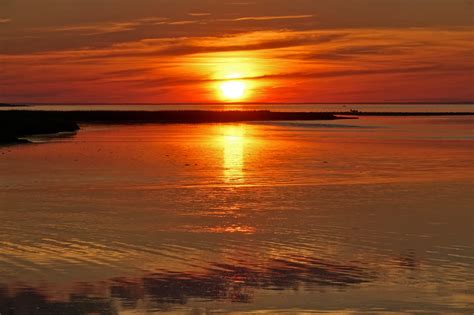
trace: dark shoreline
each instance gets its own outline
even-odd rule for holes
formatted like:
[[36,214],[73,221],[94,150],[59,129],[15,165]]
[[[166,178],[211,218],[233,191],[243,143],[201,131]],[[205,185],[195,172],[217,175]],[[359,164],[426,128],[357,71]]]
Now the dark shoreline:
[[343,119],[346,117],[339,117],[332,113],[304,112],[274,112],[265,110],[247,111],[225,111],[199,110],[139,111],[118,111],[110,110],[88,111],[46,111],[24,110],[8,110],[4,111],[0,111],[0,116],[12,121],[18,121],[23,120],[30,121],[37,120],[50,119],[61,121],[74,121],[80,123],[155,123],[215,123],[257,121],[277,121],[300,120],[328,120]]
[[0,112],[0,144],[28,143],[28,141],[19,138],[31,135],[46,134],[52,134],[62,132],[74,132],[80,129],[79,123],[94,123],[111,124],[180,123],[196,124],[201,123],[221,123],[263,121],[306,121],[348,119],[356,119],[360,116],[465,116],[474,116],[474,112],[440,112],[436,113],[430,112],[360,112],[356,111],[342,112],[274,112],[266,110],[244,111],[222,111],[200,110],[166,111],[116,111],[112,110],[92,111],[46,111],[24,110],[6,110]]
[[44,134],[53,134],[63,132],[74,132],[80,129],[78,124],[74,120],[57,117],[51,115],[45,114],[40,115],[24,113],[21,111],[13,111],[18,113],[12,113],[9,111],[0,111],[0,144],[4,145],[15,144],[29,143],[29,141],[21,138],[26,136]]
[[25,136],[43,134],[49,134],[63,132],[73,132],[79,130],[79,123],[125,124],[166,123],[221,123],[255,121],[278,121],[301,120],[326,120],[345,119],[328,113],[273,112],[269,111],[205,111],[201,110],[191,111],[158,111],[154,112],[142,111],[45,111],[23,110],[0,111],[0,144],[12,144],[29,142],[20,138]]
[[407,116],[405,117],[422,116],[474,116],[474,112],[354,112],[334,112],[332,113],[337,115],[352,116],[375,116],[386,117],[384,116],[400,117]]

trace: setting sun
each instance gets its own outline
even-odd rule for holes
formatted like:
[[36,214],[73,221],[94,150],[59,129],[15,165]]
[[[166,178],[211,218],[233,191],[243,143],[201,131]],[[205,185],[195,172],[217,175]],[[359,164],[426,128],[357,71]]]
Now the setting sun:
[[241,99],[245,96],[246,90],[247,88],[245,82],[238,80],[230,80],[232,81],[227,81],[222,83],[220,86],[220,90],[222,95],[224,99],[228,100],[233,101]]
[[61,315],[99,313],[122,315],[145,313],[246,313],[423,314],[474,314],[474,211],[474,175],[473,0],[25,0],[0,0],[0,220],[0,314],[40,314]]

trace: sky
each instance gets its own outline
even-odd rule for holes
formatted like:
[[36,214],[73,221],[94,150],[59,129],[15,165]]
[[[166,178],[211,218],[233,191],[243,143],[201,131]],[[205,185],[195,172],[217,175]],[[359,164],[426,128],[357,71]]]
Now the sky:
[[0,102],[23,103],[189,103],[233,101],[246,102],[470,102],[474,99],[473,79],[474,53],[473,29],[474,19],[474,0],[40,0],[0,0]]

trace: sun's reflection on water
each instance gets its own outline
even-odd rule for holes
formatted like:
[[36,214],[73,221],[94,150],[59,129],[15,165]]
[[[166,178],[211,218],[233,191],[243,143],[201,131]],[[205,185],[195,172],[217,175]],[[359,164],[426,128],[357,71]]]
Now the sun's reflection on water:
[[222,126],[222,140],[221,138],[223,149],[223,178],[226,183],[241,184],[245,182],[245,178],[244,169],[245,159],[244,155],[245,151],[245,125],[233,125],[231,126]]

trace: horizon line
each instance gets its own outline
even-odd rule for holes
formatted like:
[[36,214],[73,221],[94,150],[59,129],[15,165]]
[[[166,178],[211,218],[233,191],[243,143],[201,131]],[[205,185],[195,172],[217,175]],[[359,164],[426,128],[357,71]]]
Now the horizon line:
[[1,103],[3,104],[16,106],[19,105],[67,105],[78,106],[83,105],[114,106],[112,105],[121,106],[136,106],[145,105],[149,106],[172,105],[190,106],[195,105],[274,105],[450,105],[448,104],[457,105],[474,105],[474,100],[467,100],[465,101],[458,101],[448,102],[444,101],[432,102],[428,102],[424,101],[420,102],[165,102],[161,103],[143,102],[126,102],[122,103],[100,102],[23,102]]

